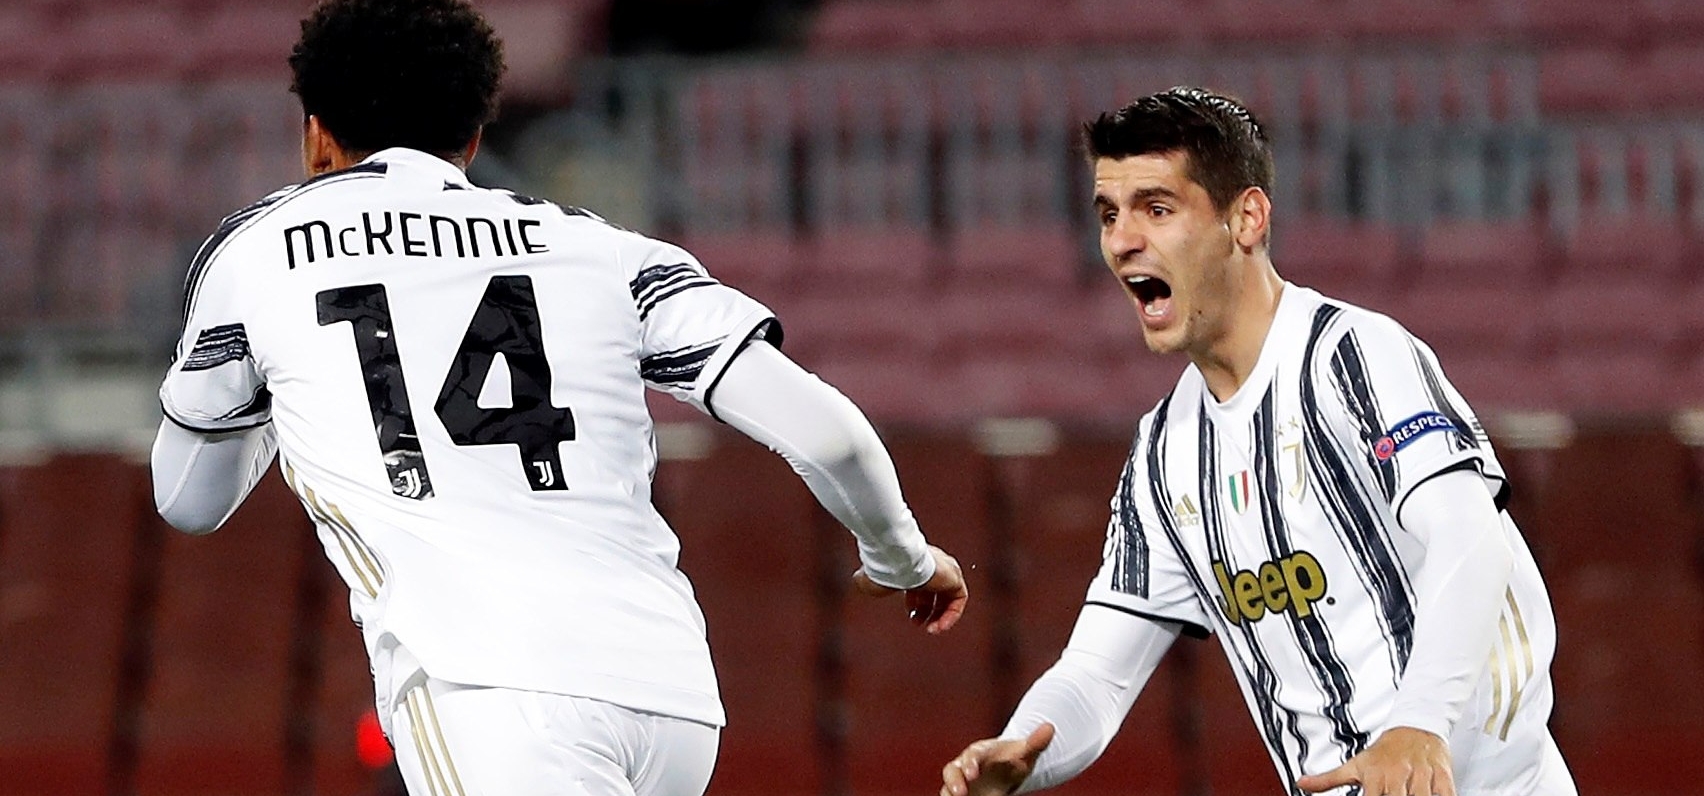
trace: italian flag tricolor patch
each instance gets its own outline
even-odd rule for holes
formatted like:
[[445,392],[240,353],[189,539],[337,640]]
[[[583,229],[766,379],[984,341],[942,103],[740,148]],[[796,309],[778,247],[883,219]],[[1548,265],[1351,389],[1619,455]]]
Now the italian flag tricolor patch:
[[1240,514],[1245,512],[1249,505],[1250,489],[1249,471],[1245,469],[1227,477],[1230,503],[1233,509]]

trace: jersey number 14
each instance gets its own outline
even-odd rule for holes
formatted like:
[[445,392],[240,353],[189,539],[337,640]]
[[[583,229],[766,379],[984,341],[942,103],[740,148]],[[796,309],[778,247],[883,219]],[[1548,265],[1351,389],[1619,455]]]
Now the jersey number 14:
[[[517,445],[527,482],[533,491],[566,490],[557,444],[575,439],[575,426],[571,409],[550,402],[551,373],[543,348],[538,309],[531,280],[525,276],[494,276],[489,282],[446,375],[434,407],[452,441],[458,445]],[[319,324],[351,323],[373,421],[393,493],[420,501],[433,496],[432,483],[416,429],[394,333],[386,290],[381,284],[367,284],[320,291],[316,297]],[[503,354],[511,375],[512,407],[484,408],[476,403],[497,354]]]

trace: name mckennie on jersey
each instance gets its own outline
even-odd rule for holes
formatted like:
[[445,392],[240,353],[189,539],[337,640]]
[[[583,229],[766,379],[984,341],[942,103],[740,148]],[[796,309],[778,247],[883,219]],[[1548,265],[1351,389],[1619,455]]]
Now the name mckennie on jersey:
[[452,255],[463,258],[500,257],[547,253],[550,247],[533,239],[532,231],[542,226],[539,220],[522,218],[453,217],[406,212],[362,212],[358,223],[346,219],[336,222],[316,219],[283,229],[283,239],[288,269],[297,268],[299,254],[305,263],[312,264],[323,254],[325,259],[380,255],[441,258]]

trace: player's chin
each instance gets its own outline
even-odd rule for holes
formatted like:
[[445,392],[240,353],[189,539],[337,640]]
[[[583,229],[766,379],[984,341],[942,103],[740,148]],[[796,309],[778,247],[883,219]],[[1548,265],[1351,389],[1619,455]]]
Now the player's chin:
[[1174,327],[1160,330],[1144,327],[1142,331],[1145,345],[1152,352],[1158,354],[1169,354],[1184,350],[1184,336],[1181,329]]

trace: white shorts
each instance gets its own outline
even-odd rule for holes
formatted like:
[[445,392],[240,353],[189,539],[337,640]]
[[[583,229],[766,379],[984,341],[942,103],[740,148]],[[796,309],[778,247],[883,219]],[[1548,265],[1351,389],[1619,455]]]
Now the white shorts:
[[633,710],[590,698],[448,683],[417,672],[391,701],[387,731],[395,749],[397,764],[411,796],[702,796],[712,773],[719,743],[719,729],[710,725]]

